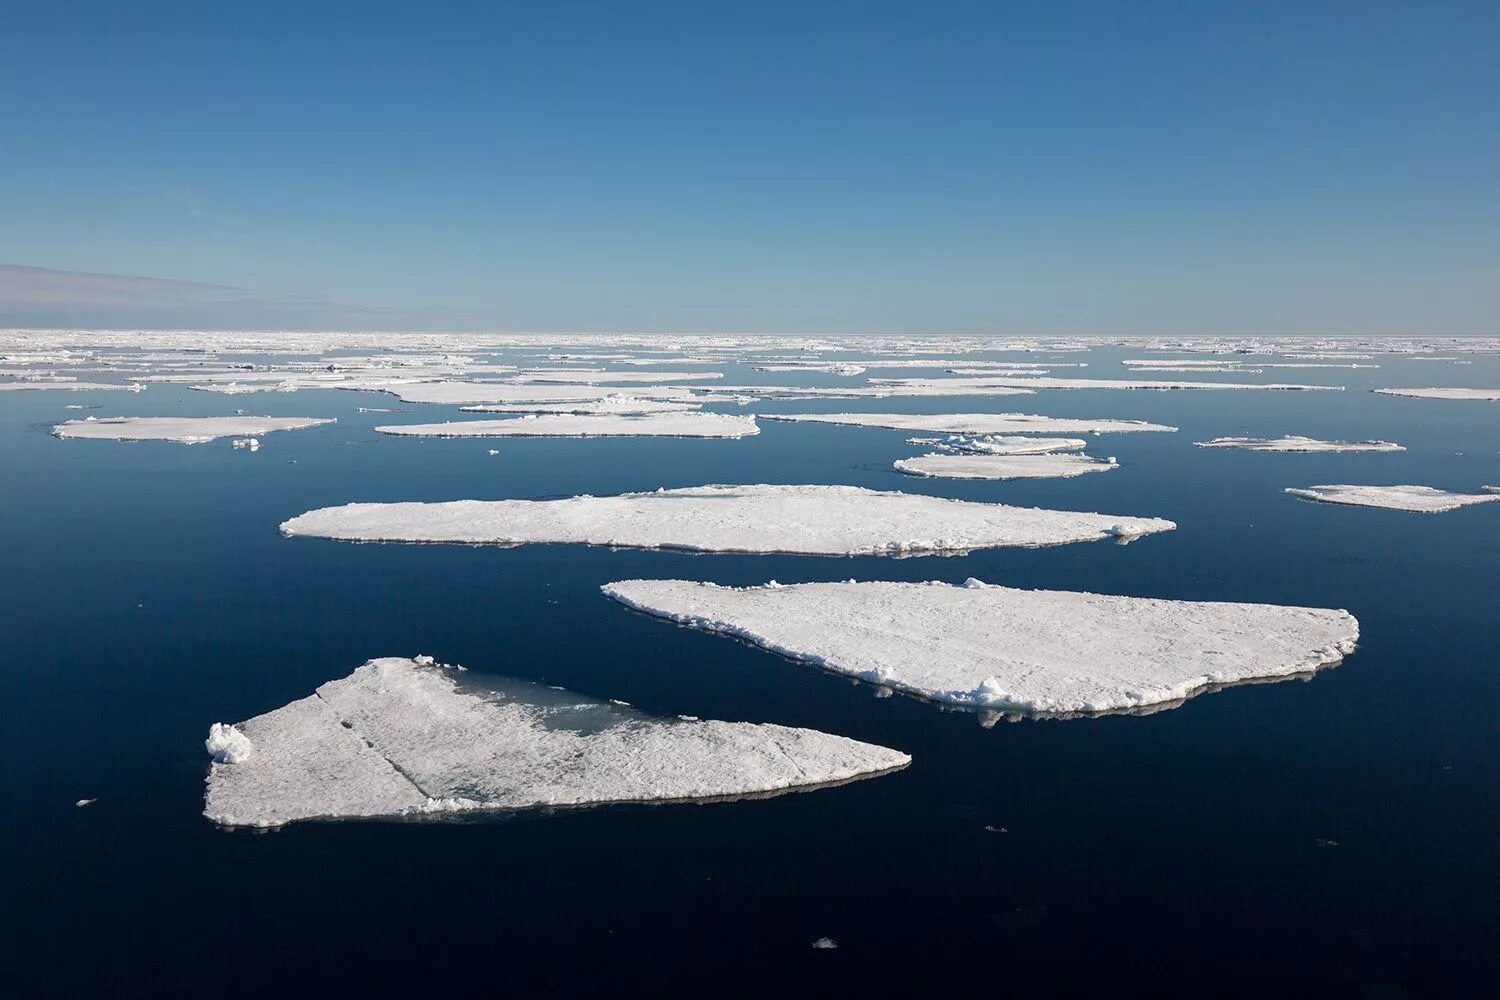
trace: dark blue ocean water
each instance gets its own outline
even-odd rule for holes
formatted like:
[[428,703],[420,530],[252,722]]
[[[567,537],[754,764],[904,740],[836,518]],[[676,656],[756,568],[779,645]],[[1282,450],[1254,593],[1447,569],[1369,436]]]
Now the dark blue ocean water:
[[[453,988],[480,993],[695,992],[883,993],[948,989],[1190,994],[1283,991],[1389,996],[1454,995],[1492,964],[1500,893],[1500,628],[1500,503],[1433,516],[1303,503],[1280,489],[1322,483],[1417,483],[1466,490],[1500,482],[1500,405],[1377,397],[1369,385],[1500,385],[1500,361],[1461,366],[1381,357],[1379,370],[1282,370],[1274,379],[1347,385],[1345,393],[1050,391],[1022,398],[768,402],[745,412],[1002,410],[1171,422],[1181,433],[1104,435],[1089,450],[1125,467],[1068,481],[971,483],[901,477],[889,463],[918,452],[898,431],[765,422],[750,440],[402,440],[373,434],[376,423],[458,418],[450,406],[360,415],[356,406],[403,407],[385,395],[327,390],[231,397],[157,385],[144,393],[0,392],[0,600],[4,896],[0,995],[166,995],[209,989],[223,996],[330,988],[345,996]],[[200,816],[206,727],[278,708],[375,656],[427,653],[483,671],[543,681],[657,712],[806,726],[898,748],[915,757],[905,772],[828,790],[732,804],[620,807],[500,822],[299,824],[271,834],[220,831]],[[893,697],[746,646],[630,613],[598,593],[609,580],[658,575],[743,584],[841,579],[937,580],[1349,608],[1363,625],[1359,651],[1314,679],[1222,690],[1153,716],[979,725],[975,716]],[[539,545],[512,549],[348,544],[280,537],[277,523],[309,508],[352,501],[547,497],[714,483],[843,483],[971,499],[1169,517],[1180,529],[1123,546],[1105,543],[915,559],[712,556]],[[266,436],[257,455],[212,445],[59,441],[47,433],[72,404],[99,404],[98,416],[258,413],[339,417],[337,425]],[[1277,455],[1195,449],[1208,436],[1285,434],[1401,441],[1405,454]],[[730,382],[849,383],[718,366]],[[1094,351],[1082,376],[1122,377],[1112,360],[1141,352]]]

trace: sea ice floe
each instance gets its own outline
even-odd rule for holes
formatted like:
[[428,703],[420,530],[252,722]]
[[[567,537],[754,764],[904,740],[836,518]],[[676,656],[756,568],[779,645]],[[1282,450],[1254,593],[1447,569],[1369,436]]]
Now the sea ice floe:
[[1162,519],[1017,507],[841,486],[809,485],[713,485],[602,497],[580,496],[557,500],[469,500],[433,503],[358,503],[309,511],[280,525],[283,534],[361,541],[430,542],[485,544],[569,543],[714,552],[781,553],[816,555],[919,555],[962,552],[993,547],[1031,547],[1114,538],[1126,539],[1176,528],[1173,522]]
[[981,436],[951,435],[946,437],[915,437],[907,439],[908,444],[929,446],[940,452],[953,454],[992,455],[1034,455],[1058,452],[1080,451],[1087,447],[1087,441],[1077,438],[1045,438],[999,435]]
[[1279,438],[1222,437],[1195,443],[1198,448],[1230,448],[1266,452],[1305,452],[1326,453],[1349,452],[1401,452],[1406,448],[1393,442],[1374,440],[1356,442],[1326,441],[1300,436],[1289,435]]
[[125,441],[168,441],[189,444],[199,444],[225,437],[262,435],[276,431],[299,429],[334,423],[333,418],[230,416],[226,417],[128,417],[76,420],[67,421],[54,427],[52,433],[61,438],[80,438]]
[[[615,803],[722,800],[837,784],[904,768],[911,759],[898,751],[808,729],[766,724],[657,718],[626,707],[526,681],[476,676],[402,657],[371,660],[347,677],[321,685],[312,695],[233,727],[215,724],[208,743],[215,760],[208,773],[204,814],[223,826],[275,827],[299,820],[425,816],[561,808]],[[219,747],[226,740],[252,749],[245,756]]]
[[99,383],[74,381],[70,382],[48,381],[20,381],[16,382],[0,382],[0,391],[41,390],[100,391],[112,390],[136,392],[142,391],[144,387],[137,384]]
[[899,387],[927,389],[998,388],[1053,389],[1212,390],[1341,390],[1341,386],[1270,383],[1250,383],[1101,379],[1002,376],[998,377],[935,379],[870,379],[871,386],[880,387]]
[[1085,455],[1060,453],[1011,455],[931,453],[926,455],[894,461],[894,468],[906,474],[925,477],[994,480],[1041,478],[1070,478],[1093,472],[1108,471],[1119,467],[1114,461],[1096,459]]
[[1415,512],[1436,513],[1452,511],[1467,505],[1500,500],[1500,495],[1472,494],[1455,493],[1423,485],[1401,485],[1381,486],[1359,485],[1320,485],[1303,488],[1286,488],[1285,492],[1301,498],[1324,503],[1360,506]]
[[387,435],[433,437],[595,437],[644,436],[719,438],[737,438],[760,433],[754,417],[697,412],[671,412],[635,416],[611,415],[542,414],[502,419],[457,421],[440,423],[378,426],[374,430]]
[[951,434],[984,435],[1102,433],[1150,431],[1159,432],[1177,431],[1175,427],[1134,420],[1062,418],[1016,413],[913,414],[895,413],[834,413],[830,414],[762,414],[761,419],[783,421],[823,423]]
[[644,372],[638,371],[624,372],[599,370],[558,369],[554,370],[531,370],[516,376],[513,382],[520,383],[601,384],[694,382],[720,379],[724,377],[722,372]]
[[647,399],[623,395],[612,395],[595,400],[588,400],[570,403],[554,403],[484,404],[459,407],[465,412],[500,413],[547,413],[605,415],[638,415],[656,413],[685,412],[698,409],[700,405],[699,401],[685,402]]
[[1347,611],[1255,604],[1184,601],[1011,588],[970,581],[966,584],[873,582],[822,583],[735,588],[683,580],[631,580],[605,585],[604,593],[633,608],[695,628],[740,638],[786,656],[929,700],[979,709],[1057,715],[1143,710],[1171,704],[1218,686],[1304,674],[1337,662],[1354,649],[1359,624]]
[[1380,394],[1418,398],[1456,400],[1500,401],[1500,388],[1378,388],[1373,391]]
[[[485,382],[442,381],[385,386],[383,390],[406,402],[463,404],[572,403],[584,401],[597,401],[612,395],[620,395],[617,391],[590,385],[519,384],[512,382]],[[684,387],[661,387],[633,391],[633,395],[656,399],[673,399],[691,401],[692,393]]]

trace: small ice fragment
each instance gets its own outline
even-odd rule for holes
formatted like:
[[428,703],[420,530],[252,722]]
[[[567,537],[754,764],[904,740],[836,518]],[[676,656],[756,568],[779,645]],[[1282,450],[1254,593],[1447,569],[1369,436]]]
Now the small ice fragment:
[[821,937],[811,943],[812,948],[818,950],[828,950],[837,949],[839,946],[836,940],[828,937]]
[[205,741],[205,747],[216,762],[226,764],[240,764],[251,756],[253,748],[251,741],[235,726],[216,722],[210,729],[210,735]]
[[258,451],[260,447],[260,442],[258,438],[253,438],[233,439],[232,444],[233,448],[237,450],[248,450],[252,452]]
[[430,666],[435,664],[435,657],[425,654],[419,654],[413,658],[413,662],[422,666]]
[[492,457],[500,454],[500,450],[491,448],[487,450],[487,455]]
[[75,802],[75,807],[82,808],[90,805],[96,802],[98,798],[83,798],[85,799],[80,799]]

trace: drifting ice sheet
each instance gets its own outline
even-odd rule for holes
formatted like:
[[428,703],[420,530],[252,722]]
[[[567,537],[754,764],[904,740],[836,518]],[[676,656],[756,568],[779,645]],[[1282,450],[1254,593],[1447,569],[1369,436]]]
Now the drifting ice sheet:
[[190,444],[206,443],[222,437],[257,436],[277,431],[299,429],[333,423],[333,419],[282,417],[231,416],[227,417],[124,417],[66,421],[52,429],[57,437],[126,441],[169,441]]
[[639,415],[653,413],[684,412],[698,409],[700,404],[644,399],[632,396],[609,396],[598,400],[569,403],[501,404],[485,404],[459,407],[465,412],[502,413],[550,413],[604,415]]
[[1418,398],[1458,400],[1500,401],[1500,388],[1378,388],[1373,391],[1382,394]]
[[[593,386],[580,386],[494,382],[440,381],[380,387],[405,402],[464,404],[564,403],[600,400],[619,392]],[[656,399],[674,399],[690,401],[693,395],[682,387],[662,387],[648,390],[634,390],[634,396]]]
[[1325,503],[1371,507],[1416,512],[1436,513],[1452,511],[1467,505],[1500,500],[1500,495],[1466,494],[1454,493],[1422,485],[1369,486],[1365,485],[1320,485],[1304,488],[1287,488],[1284,492],[1306,499]]
[[824,423],[940,433],[982,435],[1039,433],[1048,434],[1123,432],[1148,431],[1165,432],[1176,431],[1175,427],[1132,420],[1061,418],[1015,413],[924,414],[882,413],[836,413],[832,414],[762,414],[762,419],[783,421]]
[[1112,460],[1101,460],[1078,454],[1001,455],[933,453],[913,458],[898,460],[892,464],[898,471],[916,476],[944,478],[998,480],[1040,478],[1070,478],[1093,472],[1108,471],[1119,467]]
[[1087,447],[1087,441],[1077,438],[1037,438],[1018,436],[979,436],[951,435],[945,438],[907,438],[907,444],[930,446],[941,452],[954,454],[991,455],[1035,455],[1057,452],[1080,451]]
[[1030,547],[1136,536],[1175,529],[1173,522],[1161,519],[1047,510],[878,491],[849,486],[793,485],[708,486],[601,497],[582,496],[558,500],[457,501],[444,503],[359,503],[310,511],[281,524],[283,534],[363,541],[446,542],[477,544],[574,543],[640,548],[666,548],[710,552],[783,553],[815,555],[920,555],[1012,546]]
[[737,637],[826,669],[939,702],[984,709],[1060,715],[1136,710],[1178,702],[1215,686],[1303,674],[1337,662],[1354,648],[1359,623],[1345,611],[1252,604],[1177,601],[989,586],[971,579],[964,587],[937,583],[852,582],[734,588],[681,580],[632,580],[605,585],[603,592],[633,608],[699,629]]
[[697,412],[681,412],[634,416],[551,414],[492,420],[473,420],[426,424],[377,426],[375,431],[389,435],[435,437],[556,437],[653,436],[719,438],[736,438],[760,433],[754,417]]
[[1287,435],[1281,438],[1262,438],[1223,437],[1195,443],[1198,448],[1230,448],[1265,452],[1328,453],[1351,452],[1400,452],[1406,450],[1402,445],[1380,440],[1373,440],[1358,442],[1325,441],[1300,436]]
[[728,798],[839,783],[904,767],[911,758],[897,751],[807,729],[762,724],[657,718],[620,706],[517,680],[494,678],[487,684],[437,665],[400,658],[372,659],[349,676],[320,686],[315,694],[234,727],[215,726],[213,740],[228,731],[244,743],[234,763],[220,754],[208,774],[204,814],[223,826],[273,827],[300,820],[519,810],[614,803]]

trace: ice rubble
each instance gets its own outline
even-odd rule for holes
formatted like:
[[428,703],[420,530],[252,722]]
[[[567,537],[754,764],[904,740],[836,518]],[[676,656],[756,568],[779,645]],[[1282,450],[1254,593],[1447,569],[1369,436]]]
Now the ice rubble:
[[1378,388],[1372,391],[1381,394],[1416,398],[1460,400],[1500,401],[1500,388]]
[[1436,513],[1452,511],[1467,505],[1500,500],[1500,495],[1466,494],[1450,492],[1423,485],[1401,485],[1381,486],[1359,485],[1320,485],[1304,488],[1286,488],[1285,492],[1301,498],[1325,503],[1360,506],[1415,512]]
[[652,717],[628,708],[525,681],[495,678],[482,682],[424,659],[384,658],[369,661],[347,677],[324,684],[314,694],[233,727],[215,724],[207,745],[216,758],[207,776],[204,815],[223,826],[275,827],[300,820],[413,816],[753,796],[845,782],[905,767],[911,759],[898,751],[812,730],[776,725]]
[[926,455],[894,461],[894,468],[909,475],[940,478],[995,480],[1046,478],[1070,478],[1093,472],[1108,471],[1119,467],[1113,460],[1102,460],[1079,454],[1034,454],[1008,455],[931,453]]
[[737,637],[813,665],[930,700],[981,709],[1062,715],[1137,710],[1174,703],[1217,686],[1303,674],[1337,662],[1354,649],[1359,624],[1347,611],[1254,604],[1183,601],[1010,588],[971,580],[961,587],[942,583],[846,582],[733,588],[683,580],[632,580],[607,584],[603,592],[630,607],[696,628]]
[[67,421],[54,427],[52,433],[61,438],[80,438],[125,441],[169,441],[190,444],[199,444],[225,437],[262,435],[276,431],[299,429],[334,423],[332,418],[230,416],[226,417],[128,417],[76,420]]
[[915,437],[907,439],[908,444],[930,446],[940,452],[952,454],[992,455],[1032,455],[1083,450],[1088,444],[1083,438],[1038,438],[1019,436],[979,436],[951,435],[943,438],[925,437]]
[[1134,420],[1060,418],[1018,413],[909,414],[899,413],[850,413],[810,414],[762,414],[764,420],[823,423],[927,432],[972,435],[1102,433],[1145,431],[1161,432],[1177,431],[1175,427]]
[[579,496],[566,499],[383,503],[358,503],[309,511],[281,524],[283,534],[348,540],[485,544],[569,543],[714,552],[777,553],[816,555],[920,555],[1012,546],[1028,547],[1137,536],[1175,529],[1175,523],[1161,519],[1028,508],[871,490],[850,486],[798,485],[712,485],[601,497]]
[[1223,437],[1195,443],[1198,448],[1230,448],[1265,452],[1332,453],[1355,452],[1405,452],[1404,446],[1381,440],[1372,440],[1356,442],[1326,441],[1300,436],[1288,435],[1280,438]]
[[377,426],[376,431],[387,435],[433,437],[588,437],[649,436],[716,438],[737,438],[760,433],[754,417],[697,412],[632,415],[594,415],[548,414],[489,420],[470,420],[439,423]]

